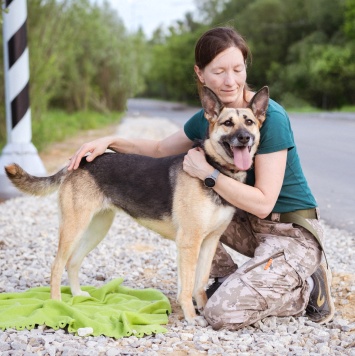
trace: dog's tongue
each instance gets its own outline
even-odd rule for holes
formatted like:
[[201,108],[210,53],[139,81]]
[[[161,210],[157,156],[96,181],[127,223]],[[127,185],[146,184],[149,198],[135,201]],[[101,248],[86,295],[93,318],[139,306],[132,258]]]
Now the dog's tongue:
[[240,170],[247,170],[251,167],[252,163],[252,162],[248,147],[233,147],[234,163],[236,167]]

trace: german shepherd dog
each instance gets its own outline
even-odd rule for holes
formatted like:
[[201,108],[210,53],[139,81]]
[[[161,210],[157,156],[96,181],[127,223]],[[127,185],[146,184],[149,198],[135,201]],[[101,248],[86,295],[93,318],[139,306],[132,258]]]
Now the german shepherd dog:
[[[133,154],[105,153],[89,164],[84,158],[76,171],[68,171],[66,167],[49,177],[33,177],[16,164],[8,165],[5,169],[9,178],[18,189],[28,194],[40,196],[49,194],[59,189],[59,206],[61,215],[58,250],[51,271],[51,298],[61,300],[60,286],[63,272],[67,268],[69,282],[73,296],[89,294],[81,290],[78,276],[80,267],[85,256],[97,246],[107,233],[113,221],[116,209],[122,209],[139,223],[167,238],[175,240],[177,248],[178,282],[177,299],[181,306],[186,320],[189,324],[207,325],[203,316],[197,316],[192,298],[195,298],[197,309],[202,313],[207,300],[205,287],[208,282],[211,264],[220,237],[231,221],[235,208],[217,194],[213,189],[206,187],[202,181],[187,174],[182,167],[184,154],[160,158],[154,158]],[[251,165],[260,140],[260,128],[265,119],[269,98],[269,87],[264,87],[255,94],[247,109],[225,108],[216,95],[209,88],[204,88],[200,96],[205,117],[209,123],[209,128],[205,138],[200,144],[209,163],[223,174],[241,182],[245,182],[246,172],[237,168],[245,165],[246,160]]]

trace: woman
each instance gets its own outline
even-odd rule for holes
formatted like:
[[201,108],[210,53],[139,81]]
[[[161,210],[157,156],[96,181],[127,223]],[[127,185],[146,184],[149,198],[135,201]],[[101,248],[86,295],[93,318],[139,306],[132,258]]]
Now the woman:
[[[238,329],[270,315],[280,316],[301,315],[305,309],[309,318],[316,322],[323,323],[331,320],[334,314],[334,307],[330,294],[330,272],[325,264],[321,264],[322,250],[319,240],[322,230],[319,224],[317,205],[301,169],[288,116],[282,107],[270,99],[265,122],[261,130],[261,141],[253,166],[248,172],[247,184],[242,184],[220,173],[212,189],[237,208],[237,213],[221,239],[212,266],[211,275],[216,281],[207,291],[209,299],[204,312],[207,320],[214,328]],[[246,107],[255,93],[246,84],[246,69],[249,52],[246,42],[236,31],[228,27],[218,27],[205,32],[198,41],[195,48],[195,69],[198,89],[205,85],[214,91],[225,106],[235,108]],[[108,148],[124,153],[131,153],[159,157],[187,152],[182,168],[191,176],[203,180],[215,170],[206,160],[203,151],[191,148],[193,140],[203,138],[208,124],[201,110],[192,117],[180,131],[161,141],[145,140],[128,140],[112,136],[103,138],[84,144],[71,159],[68,170],[77,169],[81,160],[88,152],[87,161],[91,161]],[[224,248],[223,244],[249,257],[248,262],[238,268]],[[292,220],[296,215],[297,221]]]

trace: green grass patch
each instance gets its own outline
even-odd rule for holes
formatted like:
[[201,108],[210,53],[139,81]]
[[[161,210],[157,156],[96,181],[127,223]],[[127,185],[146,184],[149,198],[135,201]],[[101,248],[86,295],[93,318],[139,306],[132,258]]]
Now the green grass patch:
[[[294,107],[296,108],[291,107],[286,109],[287,112],[294,113],[309,113],[326,112],[326,111],[321,109],[309,106],[305,106],[301,107]],[[354,113],[355,111],[355,106],[345,106],[338,109],[330,110],[327,112],[341,112]]]
[[[92,111],[68,113],[61,110],[50,110],[42,116],[40,120],[34,120],[32,117],[32,141],[36,148],[40,151],[44,149],[50,144],[56,142],[61,142],[68,138],[72,137],[83,131],[88,130],[99,129],[112,124],[119,124],[124,114],[123,112],[100,113]],[[5,122],[0,122],[0,154],[6,143],[6,127]]]
[[351,113],[355,112],[355,106],[345,106],[343,107],[338,111],[343,112],[348,112],[350,113],[353,112]]
[[292,108],[287,108],[286,111],[292,113],[314,113],[321,112],[323,111],[319,109],[314,107],[308,106],[304,106],[302,107]]
[[64,141],[66,139],[74,136],[82,131],[102,128],[114,123],[119,123],[124,113],[120,112],[101,113],[90,111],[69,113],[59,110],[51,110],[44,114],[41,120],[32,120],[32,141],[37,149],[41,151],[51,143]]

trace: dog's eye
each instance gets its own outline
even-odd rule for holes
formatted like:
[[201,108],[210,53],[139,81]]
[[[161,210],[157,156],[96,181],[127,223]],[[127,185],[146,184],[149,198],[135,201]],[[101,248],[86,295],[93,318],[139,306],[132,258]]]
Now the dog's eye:
[[254,124],[254,121],[250,119],[246,118],[245,123],[247,126],[250,126]]
[[234,124],[232,120],[228,120],[224,122],[223,125],[228,126],[226,127],[230,127],[234,126]]

